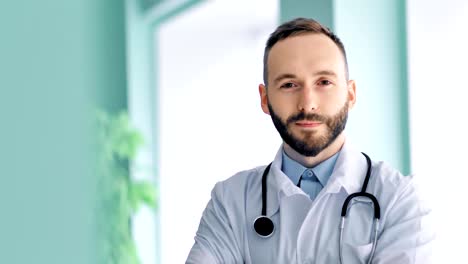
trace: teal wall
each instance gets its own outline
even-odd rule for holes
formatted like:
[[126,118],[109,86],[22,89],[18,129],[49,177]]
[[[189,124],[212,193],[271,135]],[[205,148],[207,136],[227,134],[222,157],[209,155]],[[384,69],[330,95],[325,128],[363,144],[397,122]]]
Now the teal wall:
[[95,261],[93,220],[93,188],[95,181],[93,174],[91,113],[94,106],[99,105],[112,111],[126,108],[126,75],[124,2],[114,0],[96,1],[92,0],[72,1],[44,0],[40,1],[3,1],[0,5],[0,117],[1,122],[0,145],[1,182],[0,187],[0,263],[91,263]]
[[314,18],[334,30],[344,43],[347,53],[351,78],[357,82],[357,105],[350,113],[350,117],[347,128],[348,137],[352,143],[362,151],[366,152],[375,160],[384,160],[399,169],[407,175],[410,171],[410,161],[408,111],[408,94],[406,48],[406,13],[404,0],[393,0],[375,1],[371,0],[353,1],[344,0],[324,1],[291,1],[281,0],[280,22],[299,16]]
[[385,160],[401,170],[407,175],[410,171],[410,164],[408,94],[406,44],[406,13],[404,0],[391,0],[379,1],[365,0],[357,1],[335,0],[335,21],[337,34],[341,37],[347,48],[350,71],[350,76],[357,81],[357,104],[351,115],[347,134],[363,149],[373,155],[374,159]]
[[295,1],[280,0],[280,21],[283,22],[299,17],[313,18],[323,24],[332,29],[334,28],[334,18],[333,14],[334,10],[334,1],[328,0],[293,0]]

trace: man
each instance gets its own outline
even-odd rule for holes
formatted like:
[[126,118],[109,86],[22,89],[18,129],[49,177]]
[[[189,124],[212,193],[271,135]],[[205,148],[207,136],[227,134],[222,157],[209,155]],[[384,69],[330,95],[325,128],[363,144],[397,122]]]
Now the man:
[[[212,197],[203,214],[193,247],[186,263],[341,263],[429,263],[430,246],[434,237],[426,225],[430,211],[421,204],[412,176],[405,177],[383,162],[372,162],[346,142],[344,131],[349,110],[356,104],[356,83],[348,78],[348,68],[344,46],[337,36],[313,19],[298,18],[280,25],[271,35],[267,42],[264,54],[264,84],[259,85],[262,112],[270,115],[283,143],[270,167],[264,166],[241,172],[222,182],[217,183],[212,192]],[[378,205],[369,197],[360,196],[352,199],[346,207],[346,222],[341,222],[342,206],[349,195],[363,191],[376,198]],[[374,208],[380,205],[380,220],[376,221]]]

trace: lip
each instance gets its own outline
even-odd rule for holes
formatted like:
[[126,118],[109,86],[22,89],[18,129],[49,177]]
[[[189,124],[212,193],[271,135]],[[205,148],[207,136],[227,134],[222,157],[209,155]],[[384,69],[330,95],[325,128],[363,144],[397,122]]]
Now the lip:
[[305,128],[314,128],[319,126],[323,123],[315,121],[314,121],[299,121],[301,122],[296,122],[295,124],[300,127]]

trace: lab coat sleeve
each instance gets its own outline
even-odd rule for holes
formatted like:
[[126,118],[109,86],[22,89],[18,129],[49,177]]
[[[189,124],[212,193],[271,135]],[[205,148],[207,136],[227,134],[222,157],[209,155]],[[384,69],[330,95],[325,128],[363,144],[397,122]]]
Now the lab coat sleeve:
[[431,254],[433,241],[435,236],[433,228],[431,211],[428,207],[426,202],[423,198],[419,188],[410,175],[408,179],[406,186],[402,186],[403,190],[397,197],[393,203],[387,214],[387,218],[381,232],[377,243],[375,255],[372,263],[377,264],[389,264],[393,263],[406,264],[427,264],[431,263]]
[[244,262],[233,232],[225,205],[223,201],[224,197],[223,183],[219,182],[215,186],[211,194],[211,199],[203,213],[195,238],[195,242],[189,254],[186,264],[197,264],[201,263],[205,264],[218,263],[242,263]]

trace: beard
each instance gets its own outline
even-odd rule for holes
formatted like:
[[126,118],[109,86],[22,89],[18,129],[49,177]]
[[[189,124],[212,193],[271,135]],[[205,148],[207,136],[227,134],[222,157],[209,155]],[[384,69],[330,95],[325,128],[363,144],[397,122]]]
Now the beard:
[[[268,106],[272,120],[283,141],[301,155],[309,157],[315,157],[323,150],[332,144],[345,128],[348,116],[348,107],[349,103],[347,100],[338,113],[332,116],[326,116],[313,113],[305,113],[304,111],[291,115],[284,123],[281,119],[274,111],[269,102]],[[303,137],[295,136],[289,128],[294,125],[295,122],[302,121],[307,121],[317,121],[326,126],[326,132],[322,135],[317,135],[318,131],[315,130],[302,132]]]

